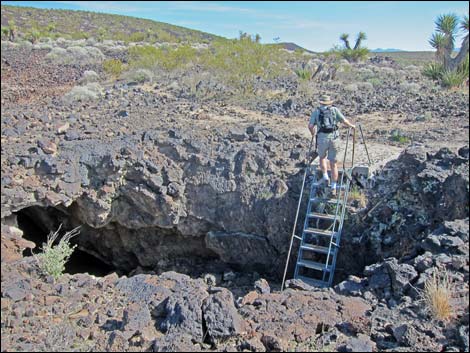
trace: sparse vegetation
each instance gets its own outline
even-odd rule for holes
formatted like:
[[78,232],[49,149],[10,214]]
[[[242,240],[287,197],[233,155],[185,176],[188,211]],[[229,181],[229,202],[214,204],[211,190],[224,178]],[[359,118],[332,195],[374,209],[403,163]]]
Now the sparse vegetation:
[[116,78],[120,76],[124,69],[124,64],[118,59],[108,59],[103,61],[102,65],[105,72],[110,75],[114,78]]
[[43,244],[42,252],[36,255],[39,267],[44,274],[52,276],[57,280],[63,273],[65,269],[65,265],[76,247],[76,245],[71,245],[70,240],[74,237],[79,234],[78,227],[62,236],[58,242],[59,237],[59,233],[61,226],[56,231],[50,233],[47,238],[47,242]]
[[348,201],[356,201],[358,205],[360,208],[364,208],[367,204],[367,200],[365,195],[357,186],[353,185],[350,190],[348,196]]
[[426,309],[432,316],[434,318],[438,320],[448,320],[452,315],[452,308],[450,302],[451,302],[452,290],[448,274],[446,270],[439,274],[435,268],[431,278],[428,279],[425,284],[424,289],[421,293],[421,297],[426,307]]

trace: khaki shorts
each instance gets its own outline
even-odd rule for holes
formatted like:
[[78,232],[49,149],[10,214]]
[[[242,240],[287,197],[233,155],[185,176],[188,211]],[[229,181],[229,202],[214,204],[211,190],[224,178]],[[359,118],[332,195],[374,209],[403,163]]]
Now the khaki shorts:
[[330,134],[319,133],[317,136],[317,150],[320,158],[325,158],[328,154],[328,160],[332,162],[337,162],[337,157],[341,151],[341,140],[339,136],[335,138]]

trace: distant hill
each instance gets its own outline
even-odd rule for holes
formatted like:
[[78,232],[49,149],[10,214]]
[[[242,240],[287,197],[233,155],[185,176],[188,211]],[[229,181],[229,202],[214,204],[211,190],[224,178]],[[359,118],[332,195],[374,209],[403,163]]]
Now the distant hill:
[[404,50],[392,48],[385,48],[387,49],[380,48],[376,48],[378,49],[374,49],[370,51],[376,53],[389,52],[405,52]]
[[131,41],[147,41],[176,42],[180,41],[203,42],[208,42],[221,37],[211,34],[165,23],[151,20],[126,16],[75,10],[41,9],[36,8],[5,5],[1,5],[1,26],[7,26],[13,19],[20,35],[28,33],[33,28],[44,34],[53,37],[63,37],[69,39],[80,39],[100,36],[104,39]]
[[300,50],[305,51],[310,53],[314,53],[314,52],[304,48],[294,43],[290,42],[283,42],[275,44],[287,50],[291,51]]

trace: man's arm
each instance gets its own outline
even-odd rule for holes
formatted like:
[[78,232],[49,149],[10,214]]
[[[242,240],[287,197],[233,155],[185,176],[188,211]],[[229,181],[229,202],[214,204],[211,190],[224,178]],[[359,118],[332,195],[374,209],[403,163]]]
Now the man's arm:
[[309,121],[308,128],[313,136],[315,135],[316,131],[316,120],[318,113],[317,109],[315,109],[313,113],[312,113]]
[[314,125],[309,123],[308,128],[310,131],[312,136],[314,136],[316,131],[316,125]]
[[337,118],[338,116],[339,120],[346,124],[348,126],[354,129],[355,129],[355,125],[353,124],[346,118],[344,116],[339,109],[336,108]]
[[349,121],[349,120],[345,118],[343,121],[346,125],[354,129],[357,127]]

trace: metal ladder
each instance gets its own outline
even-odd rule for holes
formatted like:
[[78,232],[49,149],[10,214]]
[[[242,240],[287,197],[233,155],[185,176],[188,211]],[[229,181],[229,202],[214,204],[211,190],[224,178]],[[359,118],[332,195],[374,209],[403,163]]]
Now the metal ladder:
[[[301,241],[298,254],[294,277],[296,279],[300,279],[310,285],[317,287],[328,287],[332,285],[338,251],[340,246],[341,234],[344,221],[346,207],[351,178],[350,172],[345,169],[341,170],[341,180],[337,189],[337,195],[334,199],[327,196],[328,191],[319,184],[315,167],[315,171],[311,174],[311,184]],[[302,273],[305,268],[307,273]]]
[[[316,165],[311,165],[305,170],[292,235],[281,287],[283,291],[294,238],[301,240],[294,274],[294,279],[299,279],[310,285],[317,287],[328,287],[332,285],[341,238],[349,191],[351,184],[354,165],[355,131],[353,136],[352,161],[350,168],[346,168],[346,158],[351,130],[349,128],[347,136],[343,160],[343,169],[338,171],[341,175],[337,189],[337,194],[335,198],[328,197],[328,189],[319,184]],[[309,182],[311,183],[303,229],[301,238],[295,234],[300,207],[305,187]],[[334,212],[328,209],[334,206]]]

